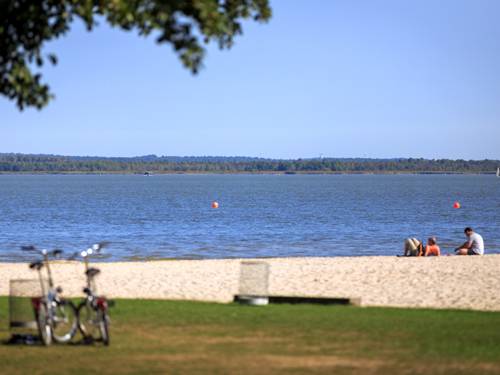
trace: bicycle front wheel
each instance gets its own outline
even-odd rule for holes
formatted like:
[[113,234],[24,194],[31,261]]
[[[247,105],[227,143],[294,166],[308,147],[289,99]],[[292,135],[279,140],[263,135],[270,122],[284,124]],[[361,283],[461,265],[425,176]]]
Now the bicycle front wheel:
[[87,301],[80,304],[77,311],[78,319],[78,325],[79,329],[83,336],[87,339],[92,339],[96,340],[99,339],[100,331],[99,333],[100,319],[98,315],[98,310],[92,306],[90,301]]
[[52,326],[53,337],[56,342],[61,343],[66,343],[70,341],[75,335],[77,331],[78,327],[77,316],[76,308],[72,302],[67,300],[62,299],[53,302],[53,313]]
[[51,345],[52,341],[52,328],[50,322],[50,320],[46,303],[41,303],[35,312],[39,335],[41,340],[43,344],[47,346]]

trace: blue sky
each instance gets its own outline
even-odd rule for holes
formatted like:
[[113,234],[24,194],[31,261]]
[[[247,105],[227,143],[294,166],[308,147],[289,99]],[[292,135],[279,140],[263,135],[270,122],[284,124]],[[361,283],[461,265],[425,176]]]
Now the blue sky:
[[495,0],[321,0],[271,0],[274,14],[269,24],[245,23],[244,34],[230,51],[220,51],[214,46],[210,46],[204,68],[197,77],[184,70],[169,46],[157,46],[152,38],[146,39],[104,25],[89,34],[78,21],[67,36],[46,45],[45,53],[54,52],[60,57],[58,66],[44,68],[45,77],[57,97],[46,109],[18,111],[13,103],[0,96],[0,152],[47,153],[75,155],[127,156],[148,154],[169,155],[238,155],[281,158],[315,157],[320,155],[334,157],[414,157],[479,159],[500,157],[500,2]]

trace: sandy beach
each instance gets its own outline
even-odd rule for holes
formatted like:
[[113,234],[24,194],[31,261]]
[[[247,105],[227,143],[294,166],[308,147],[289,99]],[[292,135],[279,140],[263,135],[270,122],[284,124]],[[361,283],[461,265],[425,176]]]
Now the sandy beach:
[[[423,258],[373,257],[298,258],[283,258],[257,259],[269,263],[269,295],[338,297],[361,298],[362,306],[387,306],[467,309],[500,311],[500,254],[469,257],[448,256]],[[99,292],[114,298],[177,299],[222,302],[230,302],[239,291],[240,264],[248,259],[223,259],[219,260],[171,260],[131,262],[96,263],[92,265],[102,270],[97,280]],[[79,262],[55,262],[53,266],[54,279],[58,285],[63,285],[65,296],[81,296],[84,283],[83,264]],[[0,263],[0,295],[9,295],[9,279],[34,279],[37,275],[23,263]]]

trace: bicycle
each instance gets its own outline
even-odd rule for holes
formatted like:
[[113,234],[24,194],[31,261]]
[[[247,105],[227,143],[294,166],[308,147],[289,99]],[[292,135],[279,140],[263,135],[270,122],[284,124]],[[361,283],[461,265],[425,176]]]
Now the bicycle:
[[95,283],[95,278],[100,272],[99,268],[89,267],[89,257],[100,253],[101,249],[108,245],[105,243],[99,243],[86,250],[81,252],[80,254],[84,260],[86,280],[87,280],[86,286],[83,290],[86,296],[84,300],[78,305],[77,311],[78,323],[79,329],[86,341],[100,341],[107,346],[110,344],[110,337],[109,328],[110,320],[108,312],[109,307],[113,306],[113,301],[108,300],[106,297],[98,295]]
[[[52,340],[58,343],[67,343],[74,337],[78,329],[77,314],[76,308],[72,302],[61,297],[62,289],[59,285],[55,288],[50,267],[49,256],[57,257],[62,254],[62,250],[57,249],[50,251],[44,250],[38,250],[33,246],[23,246],[22,250],[27,251],[36,252],[42,255],[42,260],[33,262],[29,265],[30,269],[37,270],[42,292],[40,297],[33,297],[31,301],[33,307],[39,333],[42,343],[47,346],[52,344]],[[43,280],[42,270],[45,267],[48,279],[48,288]]]

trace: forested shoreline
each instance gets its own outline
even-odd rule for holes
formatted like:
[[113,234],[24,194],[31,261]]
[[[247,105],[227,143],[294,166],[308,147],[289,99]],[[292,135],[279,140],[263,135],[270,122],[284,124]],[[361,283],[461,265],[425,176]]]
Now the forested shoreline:
[[188,157],[150,155],[135,157],[109,157],[42,155],[28,154],[0,153],[0,173],[153,173],[308,173],[465,173],[484,174],[495,173],[500,164],[500,160],[461,160],[410,158],[378,159],[356,158],[277,159],[272,159],[245,157],[186,156]]

